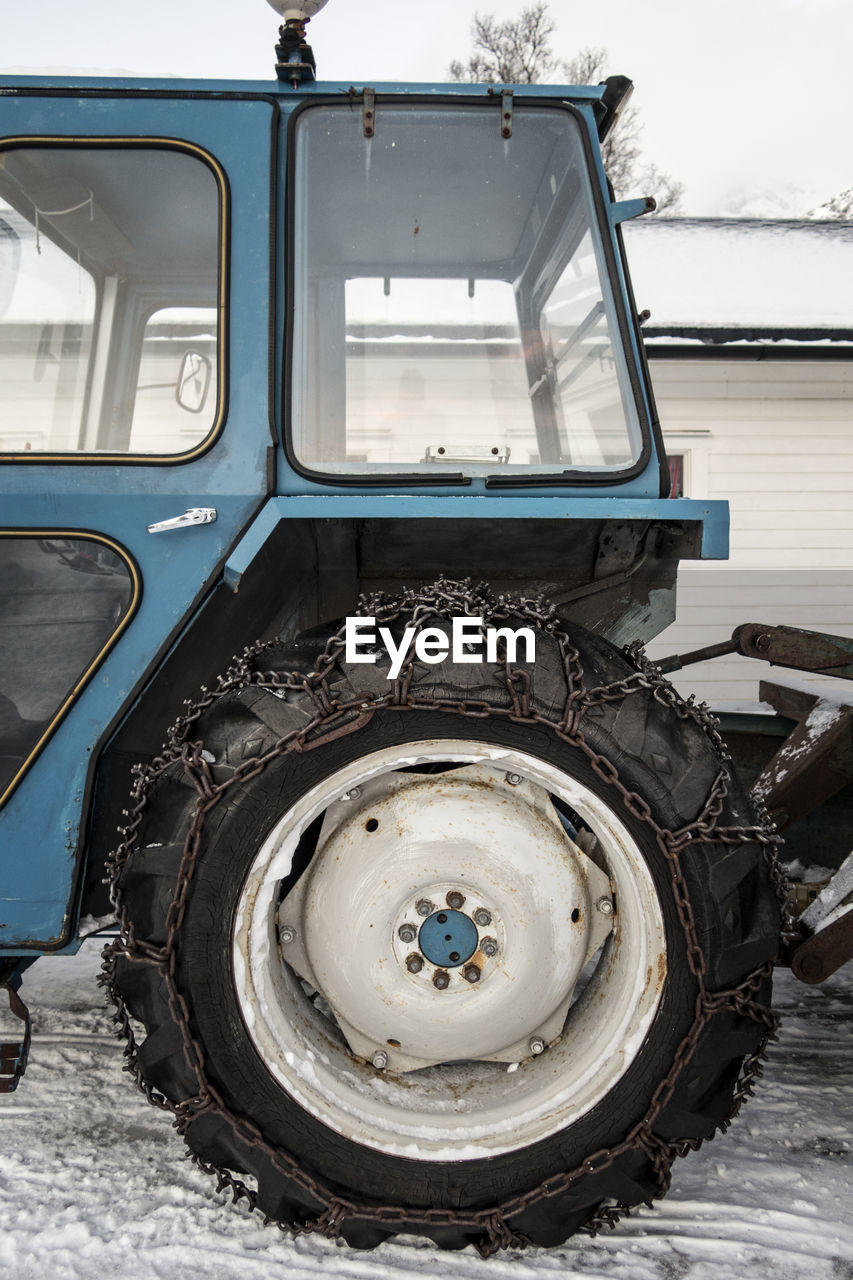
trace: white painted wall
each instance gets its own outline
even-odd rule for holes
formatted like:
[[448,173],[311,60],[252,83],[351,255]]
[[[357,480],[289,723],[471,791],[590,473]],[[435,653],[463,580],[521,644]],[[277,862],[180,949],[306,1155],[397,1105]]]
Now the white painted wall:
[[[731,558],[727,564],[686,562],[680,570],[677,619],[648,649],[653,658],[693,649],[727,638],[740,621],[781,623],[853,637],[853,363],[826,361],[651,360],[652,375],[668,450],[685,455],[686,496],[727,498],[731,505]],[[740,658],[724,658],[689,668],[674,681],[683,693],[693,692],[716,707],[757,697],[758,679],[775,677],[769,666]],[[853,695],[846,682],[809,677],[809,683],[826,685],[835,696]]]

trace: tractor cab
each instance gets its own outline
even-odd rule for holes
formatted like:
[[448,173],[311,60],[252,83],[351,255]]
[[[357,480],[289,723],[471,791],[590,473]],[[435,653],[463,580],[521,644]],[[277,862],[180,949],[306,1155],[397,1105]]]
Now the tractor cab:
[[[277,324],[285,333],[276,409],[284,451],[278,492],[298,492],[307,478],[324,487],[588,489],[659,495],[661,449],[614,225],[648,208],[647,202],[612,203],[606,191],[594,134],[630,86],[616,78],[598,91],[578,90],[576,100],[509,93],[335,92],[314,84],[276,95],[275,114],[288,121],[277,183],[286,197],[276,234]],[[0,442],[4,462],[50,457],[137,462],[192,457],[213,445],[224,422],[230,322],[237,299],[225,292],[232,258],[231,200],[240,205],[244,194],[216,156],[222,149],[147,135],[142,103],[127,111],[134,134],[85,136],[85,98],[74,138],[33,133],[0,141],[0,359],[6,391]]]

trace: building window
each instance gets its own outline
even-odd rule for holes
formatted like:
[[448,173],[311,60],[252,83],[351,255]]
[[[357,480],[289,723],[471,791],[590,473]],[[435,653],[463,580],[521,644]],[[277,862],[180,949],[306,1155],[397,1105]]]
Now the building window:
[[668,497],[673,498],[680,498],[685,496],[685,484],[684,480],[685,466],[685,454],[671,454],[667,457],[669,470],[670,482]]

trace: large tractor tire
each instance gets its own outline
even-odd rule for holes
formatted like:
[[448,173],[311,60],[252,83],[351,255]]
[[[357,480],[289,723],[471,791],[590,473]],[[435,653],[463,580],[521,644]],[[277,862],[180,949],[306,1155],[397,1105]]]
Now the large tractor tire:
[[151,1100],[172,1110],[196,1160],[271,1220],[371,1247],[397,1232],[421,1233],[445,1248],[555,1245],[579,1229],[591,1231],[667,1191],[672,1160],[725,1126],[749,1090],[775,1023],[767,1005],[780,925],[780,885],[773,837],[752,811],[732,774],[710,716],[680,699],[637,652],[626,655],[537,605],[495,599],[464,584],[440,584],[397,601],[374,597],[365,610],[400,637],[406,625],[448,627],[451,615],[483,616],[487,625],[535,628],[536,661],[405,662],[397,680],[388,680],[388,661],[347,663],[341,631],[251,650],[176,725],[162,757],[139,775],[130,822],[114,861],[114,890],[123,937],[106,952],[107,983],[118,1005],[133,1070]]

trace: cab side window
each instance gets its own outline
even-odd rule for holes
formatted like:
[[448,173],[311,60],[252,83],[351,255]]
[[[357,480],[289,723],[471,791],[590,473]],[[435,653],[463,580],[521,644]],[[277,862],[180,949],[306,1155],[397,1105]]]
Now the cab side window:
[[222,351],[222,184],[207,160],[176,145],[0,143],[0,455],[176,456],[194,452],[219,424]]

